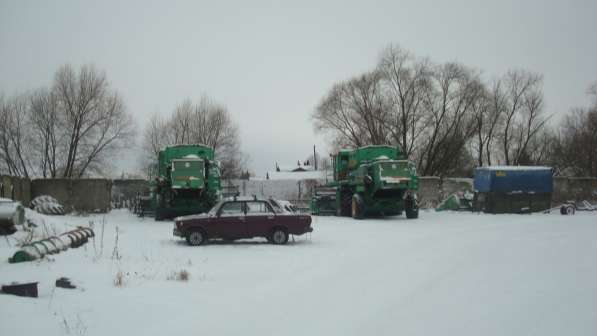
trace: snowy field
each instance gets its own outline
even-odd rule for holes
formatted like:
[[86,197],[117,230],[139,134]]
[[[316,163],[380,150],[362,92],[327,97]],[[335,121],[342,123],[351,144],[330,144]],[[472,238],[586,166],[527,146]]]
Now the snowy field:
[[[123,210],[103,216],[77,217],[38,217],[44,230],[62,232],[74,226],[93,224],[97,237],[81,248],[69,250],[37,262],[10,264],[5,260],[15,252],[15,238],[0,238],[0,280],[4,285],[14,281],[39,281],[40,298],[34,299],[0,294],[0,335],[359,335],[597,335],[597,215],[583,214],[568,217],[557,214],[517,215],[489,215],[423,212],[419,220],[406,220],[401,217],[358,221],[332,217],[313,217],[314,231],[310,238],[303,236],[285,246],[272,246],[259,239],[194,247],[172,236],[172,223],[138,218]],[[55,280],[63,276],[70,277],[79,288],[72,290],[53,287]],[[188,282],[174,279],[182,269],[189,273]],[[122,274],[123,286],[114,286],[118,271]]]

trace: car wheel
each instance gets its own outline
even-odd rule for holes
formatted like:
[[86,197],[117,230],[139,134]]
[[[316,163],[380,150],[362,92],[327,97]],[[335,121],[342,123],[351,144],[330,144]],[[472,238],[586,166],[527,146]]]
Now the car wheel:
[[575,213],[575,209],[572,205],[568,205],[566,208],[566,214],[569,215],[574,215]]
[[206,238],[206,236],[203,231],[199,230],[194,230],[189,233],[186,238],[188,244],[192,246],[197,246],[201,245],[205,242]]
[[285,229],[278,227],[273,230],[270,238],[272,243],[276,245],[282,245],[287,243],[288,239],[288,234]]
[[414,199],[410,196],[408,196],[405,200],[405,212],[407,219],[414,219],[418,218],[419,210],[417,203],[416,205],[416,200]]

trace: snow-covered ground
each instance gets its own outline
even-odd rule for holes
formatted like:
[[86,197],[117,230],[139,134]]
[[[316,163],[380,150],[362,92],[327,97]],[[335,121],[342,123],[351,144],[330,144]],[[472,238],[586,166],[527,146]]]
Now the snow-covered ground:
[[[259,239],[232,243],[217,243],[199,247],[190,247],[172,236],[172,223],[138,218],[121,209],[104,216],[80,217],[38,217],[38,223],[45,219],[47,230],[61,232],[75,225],[94,225],[96,239],[78,249],[72,249],[38,262],[10,264],[5,260],[16,250],[14,238],[0,238],[0,281],[5,284],[15,281],[39,281],[40,297],[36,299],[0,295],[0,335],[371,335],[597,335],[597,215],[582,213],[570,217],[557,214],[515,215],[492,215],[422,212],[419,220],[407,220],[400,217],[359,221],[332,217],[314,217],[312,238],[300,237],[285,246],[272,246]],[[55,279],[63,276],[71,278],[80,288],[73,290],[54,288]],[[188,281],[172,280],[173,274],[183,269],[191,275]],[[119,271],[123,273],[124,287],[113,285]],[[117,227],[119,243],[115,247]]]

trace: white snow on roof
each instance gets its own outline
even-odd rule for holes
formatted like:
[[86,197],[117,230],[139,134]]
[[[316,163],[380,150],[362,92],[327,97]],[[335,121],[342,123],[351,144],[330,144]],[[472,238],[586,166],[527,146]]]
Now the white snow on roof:
[[292,166],[278,165],[278,167],[280,170],[280,172],[292,172],[292,171],[300,168],[308,171],[312,171],[314,168],[314,166],[312,165],[302,165],[298,166],[296,165]]
[[479,167],[478,169],[488,170],[492,171],[499,170],[511,170],[509,171],[518,170],[549,170],[553,169],[551,167],[541,166],[488,166],[486,167]]

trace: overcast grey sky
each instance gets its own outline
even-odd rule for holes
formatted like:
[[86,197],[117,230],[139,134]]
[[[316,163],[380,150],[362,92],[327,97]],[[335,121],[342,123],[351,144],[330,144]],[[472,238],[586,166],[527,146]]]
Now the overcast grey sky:
[[[106,71],[112,84],[124,97],[130,110],[140,124],[139,131],[153,112],[169,115],[177,103],[188,97],[196,100],[204,93],[226,105],[239,125],[243,151],[250,155],[250,168],[260,176],[276,162],[287,165],[307,157],[314,143],[327,156],[326,139],[314,133],[310,116],[318,101],[334,83],[373,68],[381,49],[389,43],[397,43],[420,56],[428,56],[436,62],[457,61],[482,70],[486,79],[499,75],[514,67],[543,73],[547,113],[560,116],[571,108],[588,102],[585,92],[588,85],[597,80],[597,1],[516,1],[512,0],[410,1],[165,1],[0,1],[0,91],[8,95],[50,84],[55,71],[64,63],[78,65],[91,63]],[[138,157],[133,153],[132,160],[120,164],[122,169],[130,169]]]

